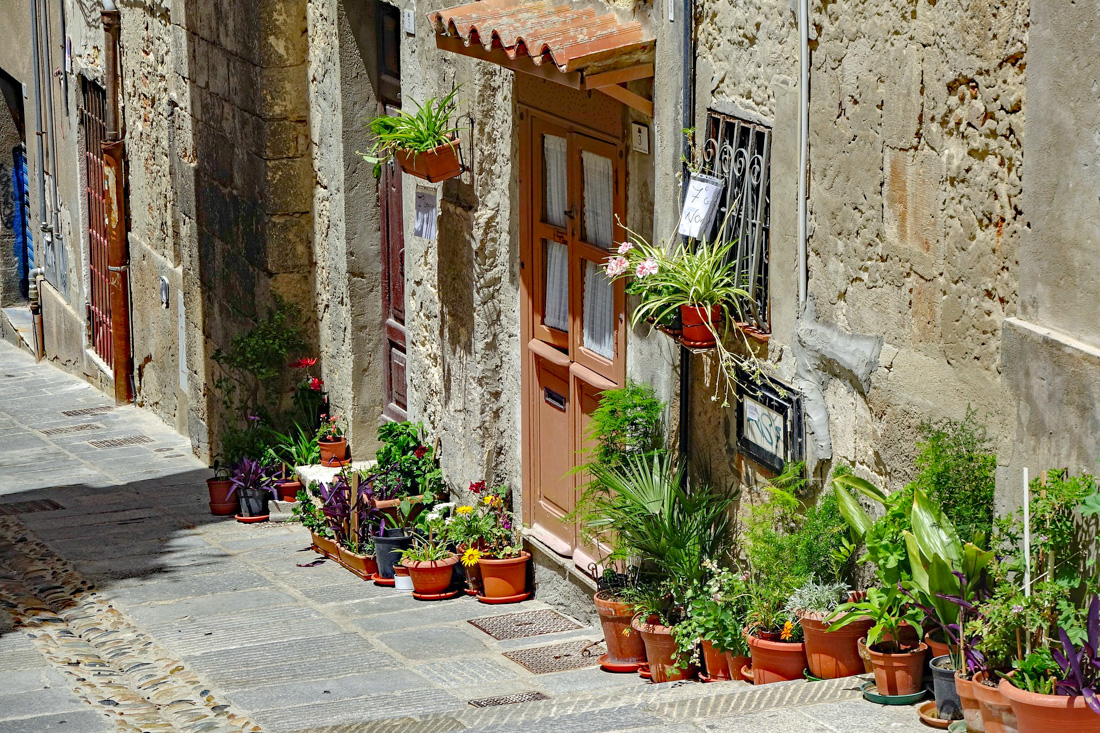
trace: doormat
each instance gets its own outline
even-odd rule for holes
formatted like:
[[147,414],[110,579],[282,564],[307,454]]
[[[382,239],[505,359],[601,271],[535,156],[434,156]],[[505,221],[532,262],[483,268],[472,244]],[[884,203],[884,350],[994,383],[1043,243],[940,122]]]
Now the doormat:
[[4,516],[38,512],[65,509],[62,505],[52,500],[34,500],[4,503],[0,503],[0,516]]
[[114,406],[95,406],[97,407],[92,407],[76,409],[61,411],[61,414],[68,417],[78,417],[104,414],[115,409]]
[[536,691],[528,691],[515,694],[472,700],[467,703],[471,706],[481,708],[550,699],[544,693]]
[[498,640],[514,639],[575,630],[583,627],[571,619],[556,611],[548,609],[544,609],[494,616],[482,617],[469,620],[469,623]]
[[136,445],[146,444],[154,442],[152,438],[142,435],[132,435],[116,438],[93,440],[88,442],[88,445],[96,448],[103,449]]
[[507,652],[502,655],[536,674],[544,674],[597,666],[599,657],[604,651],[602,642],[592,642],[584,640],[561,643]]
[[103,430],[105,426],[95,423],[84,423],[82,424],[46,429],[38,431],[45,436],[53,436],[62,435],[91,430]]

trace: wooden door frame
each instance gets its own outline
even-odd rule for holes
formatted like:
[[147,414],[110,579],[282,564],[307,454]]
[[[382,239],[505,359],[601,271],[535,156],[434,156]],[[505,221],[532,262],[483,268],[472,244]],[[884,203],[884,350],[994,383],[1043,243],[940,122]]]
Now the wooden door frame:
[[[529,527],[534,527],[535,487],[534,445],[532,404],[538,396],[537,361],[540,352],[550,358],[554,349],[540,337],[545,328],[534,324],[535,303],[541,292],[535,252],[536,217],[542,209],[534,198],[535,183],[542,170],[541,165],[535,166],[534,135],[536,118],[568,132],[575,132],[615,147],[621,164],[616,196],[617,207],[626,215],[626,150],[623,135],[617,138],[527,105],[519,104],[519,146],[518,169],[520,232],[521,382],[521,472],[522,522]],[[575,404],[573,384],[579,379],[608,388],[625,384],[626,371],[625,322],[616,337],[616,350],[620,355],[612,380],[575,361],[569,364],[570,396],[570,410]],[[540,536],[539,540],[561,555],[574,554],[581,544],[575,540],[568,552],[561,552],[554,542]],[[618,292],[615,301],[618,313],[625,321],[625,296]],[[580,322],[570,324],[569,345],[579,338]],[[583,274],[573,272],[571,256],[570,273],[570,294],[573,299],[573,278]],[[575,411],[573,416],[574,434],[582,416]],[[559,358],[570,359],[568,354],[555,352]],[[578,216],[566,225],[577,226]],[[616,235],[621,234],[621,226],[616,222]],[[571,303],[570,314],[574,318],[574,310]]]

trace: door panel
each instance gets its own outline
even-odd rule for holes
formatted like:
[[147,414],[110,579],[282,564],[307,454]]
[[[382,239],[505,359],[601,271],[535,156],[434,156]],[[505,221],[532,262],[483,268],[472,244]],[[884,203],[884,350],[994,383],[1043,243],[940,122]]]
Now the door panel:
[[401,173],[392,159],[383,166],[380,187],[383,304],[384,360],[384,388],[383,415],[387,420],[404,421],[407,416],[405,298],[403,203],[401,187]]
[[561,469],[572,465],[572,443],[569,439],[572,432],[573,409],[568,362],[552,361],[535,354],[535,394],[530,408],[533,412],[535,433],[539,438],[539,449],[536,453],[535,477],[537,489],[533,524],[537,533],[557,551],[566,553],[575,545],[575,528],[561,520],[573,509],[575,502],[575,489],[573,477]]

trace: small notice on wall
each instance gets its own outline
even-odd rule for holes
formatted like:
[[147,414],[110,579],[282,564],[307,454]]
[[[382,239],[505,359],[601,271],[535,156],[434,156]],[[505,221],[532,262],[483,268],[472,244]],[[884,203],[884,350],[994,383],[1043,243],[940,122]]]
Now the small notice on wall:
[[415,217],[414,232],[415,236],[430,240],[435,242],[437,235],[437,219],[438,211],[436,194],[434,190],[417,187],[415,198]]
[[722,179],[699,173],[693,173],[690,178],[684,202],[678,231],[683,237],[700,238],[709,231],[719,204],[724,183]]

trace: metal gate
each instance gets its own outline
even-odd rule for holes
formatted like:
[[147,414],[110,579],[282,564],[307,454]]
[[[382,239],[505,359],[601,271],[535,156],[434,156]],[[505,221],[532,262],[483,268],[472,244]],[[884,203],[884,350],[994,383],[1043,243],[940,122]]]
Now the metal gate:
[[86,199],[88,228],[90,301],[88,305],[91,344],[94,351],[109,367],[113,367],[113,360],[108,253],[108,232],[103,155],[103,144],[106,139],[105,109],[106,97],[104,89],[93,82],[83,79],[83,101],[81,116],[84,133],[84,148],[86,179]]
[[15,251],[17,275],[21,297],[28,298],[29,273],[35,267],[33,238],[29,224],[29,182],[25,147],[21,144],[13,150],[13,174]]

